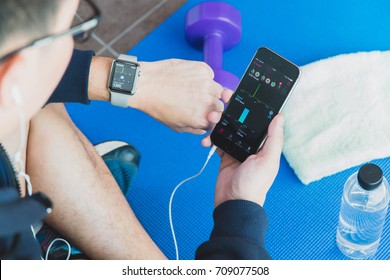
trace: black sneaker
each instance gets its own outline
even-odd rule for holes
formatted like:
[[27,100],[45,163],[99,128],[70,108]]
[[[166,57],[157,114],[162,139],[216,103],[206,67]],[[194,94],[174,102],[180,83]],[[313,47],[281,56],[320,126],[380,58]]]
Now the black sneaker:
[[95,149],[103,159],[112,174],[120,187],[124,195],[126,196],[131,185],[134,179],[138,169],[140,163],[141,155],[139,151],[133,146],[125,142],[121,141],[108,141],[95,145]]

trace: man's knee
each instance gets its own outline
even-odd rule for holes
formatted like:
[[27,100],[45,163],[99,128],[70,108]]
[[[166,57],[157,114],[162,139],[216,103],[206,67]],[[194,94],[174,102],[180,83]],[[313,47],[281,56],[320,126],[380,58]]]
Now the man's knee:
[[73,123],[67,112],[67,111],[63,103],[58,103],[56,104],[50,104],[41,109],[37,115],[31,120],[31,129],[34,130],[34,129],[47,130],[51,131],[53,128],[53,126],[56,127],[64,125],[73,125]]
[[44,116],[48,115],[52,115],[53,117],[57,117],[61,118],[70,119],[64,104],[62,103],[56,103],[54,104],[49,104],[47,105],[43,108],[40,111],[37,115],[37,117],[44,115]]

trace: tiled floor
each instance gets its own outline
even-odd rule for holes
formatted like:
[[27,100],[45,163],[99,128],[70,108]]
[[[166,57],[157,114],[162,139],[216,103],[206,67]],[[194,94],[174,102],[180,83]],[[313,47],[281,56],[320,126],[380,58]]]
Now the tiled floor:
[[102,19],[96,31],[90,40],[81,45],[75,45],[80,49],[93,49],[97,55],[104,56],[115,57],[121,53],[125,53],[141,40],[187,1],[185,0],[93,0],[102,12]]

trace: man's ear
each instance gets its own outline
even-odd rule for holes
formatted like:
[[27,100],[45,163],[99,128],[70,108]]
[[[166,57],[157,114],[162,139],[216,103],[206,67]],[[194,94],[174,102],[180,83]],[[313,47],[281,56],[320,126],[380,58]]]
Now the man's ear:
[[23,64],[23,56],[20,54],[16,54],[6,61],[0,65],[0,108],[7,108],[15,106],[15,100],[12,94],[13,87],[19,83],[20,83],[21,76]]

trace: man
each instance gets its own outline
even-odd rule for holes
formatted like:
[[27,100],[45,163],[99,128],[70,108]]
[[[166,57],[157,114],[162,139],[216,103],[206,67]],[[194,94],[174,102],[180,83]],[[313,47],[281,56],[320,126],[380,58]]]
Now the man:
[[[47,217],[46,222],[79,248],[89,257],[95,259],[161,259],[166,258],[150,238],[139,223],[104,162],[87,139],[74,125],[61,104],[53,104],[41,109],[61,79],[72,55],[73,41],[69,35],[80,35],[84,29],[69,28],[79,1],[21,1],[4,0],[0,5],[1,16],[0,77],[0,140],[11,154],[15,154],[19,164],[23,164],[23,151],[18,144],[23,142],[23,133],[18,134],[18,126],[23,131],[23,119],[32,120],[29,128],[27,144],[27,172],[30,176],[34,192],[40,191],[45,193],[54,204],[53,212]],[[278,115],[270,125],[268,139],[261,152],[251,157],[241,165],[226,154],[221,154],[221,167],[216,188],[214,219],[215,225],[211,238],[198,249],[196,258],[268,258],[263,246],[267,222],[265,214],[261,206],[277,172],[283,140],[283,117]],[[174,60],[140,64],[142,72],[136,94],[128,100],[129,107],[140,109],[176,130],[201,133],[209,129],[219,120],[223,105],[219,100],[220,96],[226,102],[231,96],[230,92],[222,90],[221,86],[212,81],[213,73],[204,63]],[[92,58],[92,54],[75,52],[73,56],[82,67],[69,66],[68,71],[78,73],[80,80],[70,83],[65,75],[50,102],[80,101],[71,98],[82,95],[85,100],[110,100],[110,95],[107,89],[111,58]],[[43,37],[43,43],[28,47],[32,41]],[[201,143],[206,146],[212,145],[207,137]],[[19,176],[24,174],[24,166],[18,166]],[[83,3],[95,8],[91,1],[80,1]],[[25,195],[23,183],[21,179],[21,195]],[[10,244],[0,242],[0,246],[8,248]],[[84,90],[79,89],[84,84]]]

